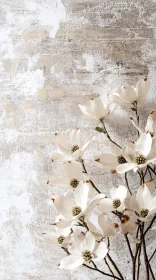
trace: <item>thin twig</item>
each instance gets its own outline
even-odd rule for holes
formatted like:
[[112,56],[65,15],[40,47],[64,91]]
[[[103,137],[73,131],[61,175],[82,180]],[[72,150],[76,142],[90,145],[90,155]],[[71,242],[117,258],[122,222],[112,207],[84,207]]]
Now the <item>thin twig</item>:
[[154,169],[149,165],[148,164],[148,168],[156,175],[156,173]]
[[108,259],[109,259],[112,264],[114,268],[117,272],[119,276],[120,276],[122,280],[124,280],[124,279],[119,269],[116,264],[113,260],[109,254],[107,254]]
[[125,174],[125,179],[127,187],[131,196],[132,196],[132,193],[130,189],[127,176],[127,171]]
[[151,261],[154,256],[156,252],[156,248],[149,259],[149,263]]
[[131,256],[132,262],[134,258],[133,254],[129,240],[127,234],[124,235],[128,246],[128,248]]
[[82,265],[90,269],[98,272],[106,276],[117,279],[118,280],[119,280],[123,279],[116,276],[110,275],[112,274],[105,273],[105,272],[100,270],[100,269],[97,268],[97,265],[96,267],[92,267],[85,264]]
[[[146,247],[145,238],[143,235],[143,245],[144,259],[146,271],[146,280],[149,280],[149,266],[147,254]],[[142,227],[143,227],[144,230],[144,223]]]
[[107,137],[110,141],[121,149],[121,146],[116,143],[116,142],[112,140],[107,130],[103,120],[101,120],[101,122],[103,126],[104,130],[104,135],[105,133]]
[[[106,259],[105,257],[104,260],[111,274],[114,276],[114,274],[109,264]],[[114,277],[114,279],[115,279],[115,278]]]
[[[84,173],[88,174],[87,170],[85,166],[84,161],[85,160],[81,159],[78,161],[82,164],[83,170],[84,168],[83,173]],[[99,193],[101,193],[95,185],[92,180],[89,180],[93,188]]]

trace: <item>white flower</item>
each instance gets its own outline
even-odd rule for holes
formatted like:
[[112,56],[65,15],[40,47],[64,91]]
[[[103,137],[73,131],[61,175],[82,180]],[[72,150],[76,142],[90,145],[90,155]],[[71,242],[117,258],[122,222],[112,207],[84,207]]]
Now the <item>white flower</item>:
[[103,237],[108,237],[115,236],[117,233],[119,229],[119,227],[117,223],[113,223],[109,217],[102,213],[102,215],[101,213],[98,217],[98,221],[99,225],[102,230],[103,234]]
[[54,177],[54,176],[49,179],[47,183],[50,185],[54,187],[64,187],[68,189],[76,189],[78,185],[79,185],[82,180],[82,167],[80,163],[78,162],[72,162],[70,161],[65,163],[63,169],[64,177]]
[[106,214],[112,211],[116,211],[122,212],[125,208],[124,201],[127,195],[127,188],[124,186],[121,185],[116,187],[111,188],[110,193],[111,198],[106,198],[102,199],[98,205],[98,209],[102,212]]
[[130,142],[122,151],[123,156],[126,160],[128,162],[117,166],[116,168],[116,172],[119,173],[124,173],[128,171],[133,169],[135,171],[139,169],[140,168],[142,168],[150,163],[154,162],[156,159],[156,150],[155,146],[156,142],[153,141],[153,144],[152,142],[152,138],[150,134],[151,133],[143,133],[136,142]]
[[84,153],[93,141],[95,138],[94,136],[90,141],[83,145],[82,145],[80,137],[80,131],[78,128],[71,131],[68,141],[66,140],[65,136],[61,133],[55,133],[54,140],[55,143],[58,149],[58,152],[54,152],[52,156],[52,161],[58,162],[63,161],[80,160],[78,159],[83,158],[84,154]]
[[68,244],[69,238],[69,237],[72,232],[70,228],[59,228],[55,225],[53,225],[50,232],[43,233],[39,235],[36,235],[37,238],[46,243],[50,245],[63,246],[67,247],[65,246]]
[[115,106],[111,107],[110,105],[111,105],[110,103],[106,105],[104,105],[102,101],[98,98],[91,98],[88,102],[87,106],[79,105],[79,107],[84,115],[88,117],[97,122],[101,122],[101,121],[106,119],[112,114],[115,109]]
[[112,170],[116,169],[119,164],[122,164],[127,162],[125,158],[124,158],[122,153],[122,149],[116,146],[115,144],[111,143],[110,146],[112,153],[113,154],[108,153],[104,153],[98,156],[98,157],[95,161],[99,162],[105,170]]
[[62,218],[63,219],[56,224],[60,227],[64,227],[69,226],[72,222],[77,220],[81,217],[85,215],[90,215],[90,211],[98,204],[101,199],[105,197],[105,195],[103,194],[99,194],[95,195],[93,199],[89,202],[89,192],[90,188],[89,187],[89,183],[85,182],[85,183],[79,185],[75,190],[74,195],[74,199],[71,198],[66,196],[60,195],[55,195],[53,201],[55,207],[62,217]]
[[150,81],[146,78],[142,78],[136,83],[136,87],[123,85],[118,88],[110,97],[110,100],[120,104],[124,104],[130,107],[139,107],[144,103],[146,96],[150,88]]
[[131,116],[131,120],[133,124],[137,129],[140,133],[141,134],[145,132],[150,133],[153,139],[156,139],[156,112],[155,110],[151,112],[147,120],[147,121],[146,125],[145,130],[141,129],[136,123],[132,117]]
[[156,197],[152,198],[151,192],[150,191],[146,184],[143,184],[138,190],[136,196],[137,197],[132,196],[127,199],[125,203],[126,203],[126,207],[136,212],[137,214],[138,219],[142,221],[147,221],[149,217],[150,216],[154,213],[156,212]]
[[94,261],[94,262],[102,260],[107,254],[108,253],[108,249],[106,243],[103,242],[97,243],[93,234],[89,232],[87,232],[86,235],[82,236],[82,240],[75,242],[68,248],[68,250],[70,254],[71,255],[67,256],[61,260],[59,267],[65,269],[72,269],[76,268],[86,262]]

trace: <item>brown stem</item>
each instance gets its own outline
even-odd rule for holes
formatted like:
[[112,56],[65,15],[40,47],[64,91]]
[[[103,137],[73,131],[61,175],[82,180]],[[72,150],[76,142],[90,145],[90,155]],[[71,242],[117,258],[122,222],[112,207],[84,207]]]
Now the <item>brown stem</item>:
[[[82,165],[83,169],[84,169],[83,172],[84,173],[88,174],[88,173],[85,166],[84,161],[85,160],[81,159],[79,160]],[[89,180],[93,188],[99,193],[101,193],[95,185],[92,180]]]
[[103,124],[104,132],[109,140],[114,144],[120,148],[122,147],[116,143],[116,142],[112,140],[106,128],[103,120],[101,120],[102,126]]
[[127,175],[127,173],[125,173],[125,179],[127,187],[131,196],[132,196],[132,193],[129,186]]
[[100,268],[99,270],[95,264],[94,265],[96,266],[92,267],[88,265],[84,264],[82,265],[90,269],[98,272],[106,276],[117,279],[117,280],[121,280],[122,279],[116,276],[110,275],[112,274],[105,273],[105,272],[100,270]]
[[119,269],[116,264],[113,260],[109,254],[107,254],[108,259],[109,259],[112,264],[114,268],[117,272],[118,274],[121,278],[121,280],[125,280],[124,279]]
[[130,254],[132,260],[132,262],[134,258],[133,254],[129,240],[127,234],[124,235],[127,243]]

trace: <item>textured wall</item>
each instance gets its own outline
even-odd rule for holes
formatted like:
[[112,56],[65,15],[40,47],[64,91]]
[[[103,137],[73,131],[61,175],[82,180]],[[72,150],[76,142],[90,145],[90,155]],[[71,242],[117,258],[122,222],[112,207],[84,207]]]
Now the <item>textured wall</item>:
[[[47,205],[48,191],[46,182],[51,174],[59,175],[61,171],[61,164],[51,163],[50,157],[55,148],[53,144],[53,133],[59,130],[65,130],[69,128],[81,127],[86,137],[92,132],[92,123],[80,114],[77,103],[85,104],[88,98],[99,95],[103,98],[114,88],[124,82],[135,82],[142,75],[148,74],[152,81],[152,86],[146,107],[141,113],[141,116],[147,116],[151,105],[154,109],[156,84],[155,75],[156,57],[155,44],[156,2],[149,0],[61,0],[1,0],[0,17],[0,88],[0,114],[0,143],[1,147],[0,184],[0,280],[76,280],[103,279],[98,274],[94,275],[83,268],[70,272],[57,269],[60,257],[65,255],[56,248],[52,248],[42,244],[35,238],[34,234],[50,228],[49,224],[54,221],[55,211]],[[123,182],[123,177],[114,177],[108,172],[104,172],[93,162],[90,149],[86,166],[101,190],[106,190],[114,184]],[[123,125],[128,127],[124,136],[131,140],[136,135],[136,131],[125,118],[129,115],[120,109],[120,114],[109,129],[122,145],[123,143]],[[125,272],[126,280],[131,279],[121,237],[117,248],[125,255],[125,261],[120,263]],[[97,140],[98,144],[93,145],[95,150],[106,150],[104,145],[109,143],[100,135]],[[114,256],[117,261],[118,252],[113,251]],[[151,235],[149,242],[153,240]],[[139,186],[133,184],[134,188]],[[59,192],[55,188],[54,192]]]

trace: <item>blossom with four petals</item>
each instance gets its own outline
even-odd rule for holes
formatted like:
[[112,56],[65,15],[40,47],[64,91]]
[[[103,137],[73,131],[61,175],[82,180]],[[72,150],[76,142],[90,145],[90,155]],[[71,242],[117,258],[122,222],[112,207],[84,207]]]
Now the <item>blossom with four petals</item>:
[[68,270],[74,269],[86,262],[90,262],[92,261],[96,262],[102,260],[107,255],[108,251],[108,249],[106,243],[104,242],[97,243],[95,238],[93,234],[89,232],[87,232],[84,236],[82,233],[82,239],[81,237],[80,241],[74,242],[68,249],[70,255],[62,259],[59,265],[59,267],[65,269],[70,269]]
[[85,151],[86,151],[93,142],[95,138],[96,137],[92,137],[92,139],[85,144],[82,144],[80,136],[80,129],[76,128],[77,129],[72,130],[69,136],[68,142],[64,134],[60,133],[55,133],[54,140],[56,147],[57,145],[58,151],[59,152],[54,152],[52,156],[52,161],[59,162],[70,161],[74,160],[74,161],[82,159],[84,156]]

